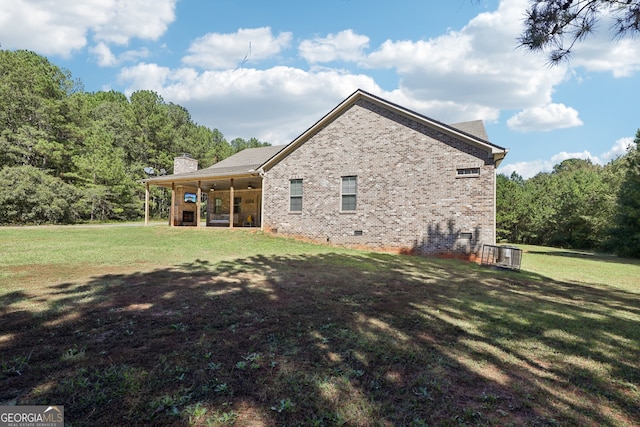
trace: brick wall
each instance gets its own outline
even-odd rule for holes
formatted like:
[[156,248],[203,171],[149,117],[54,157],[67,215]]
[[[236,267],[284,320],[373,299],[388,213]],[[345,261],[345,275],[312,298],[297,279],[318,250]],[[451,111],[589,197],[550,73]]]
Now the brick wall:
[[[495,168],[490,153],[363,99],[355,104],[315,134],[265,174],[264,226],[268,230],[334,244],[433,254],[478,254],[483,243],[495,244],[494,182]],[[357,175],[357,209],[352,212],[341,212],[341,177]],[[303,212],[289,212],[289,179],[303,179]],[[480,168],[479,176],[461,178],[456,176],[457,168]]]

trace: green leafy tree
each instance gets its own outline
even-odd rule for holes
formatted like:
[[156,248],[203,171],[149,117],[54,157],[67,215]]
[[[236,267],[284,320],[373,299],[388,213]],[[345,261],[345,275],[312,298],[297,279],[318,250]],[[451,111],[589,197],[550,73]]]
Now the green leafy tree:
[[6,167],[0,170],[0,187],[4,189],[0,194],[0,224],[33,224],[56,223],[69,223],[77,221],[86,215],[84,194],[74,186],[70,185],[38,168],[29,165]]
[[192,135],[191,139],[199,149],[191,152],[194,157],[198,159],[200,167],[204,168],[212,165],[234,154],[231,146],[225,139],[222,133],[217,129],[212,130],[204,126],[196,126],[192,131]]
[[553,195],[556,199],[555,230],[550,234],[548,243],[554,246],[591,249],[601,246],[605,238],[606,225],[610,211],[606,205],[608,188],[603,180],[602,167],[594,164],[589,160],[575,159],[569,159],[555,166],[552,175],[556,183],[555,189],[558,191]]
[[261,142],[255,138],[250,138],[249,140],[245,140],[241,138],[236,138],[230,142],[233,152],[236,153],[241,151],[247,148],[256,148],[266,146],[270,146],[271,144],[267,142]]
[[612,165],[606,168],[592,164],[590,160],[569,159],[555,166],[551,173],[541,173],[526,181],[514,173],[511,178],[499,175],[497,183],[497,238],[513,242],[573,248],[593,249],[604,248],[608,239],[609,228],[615,211],[613,194],[617,193],[619,181]]
[[502,174],[497,174],[496,197],[496,237],[498,241],[517,243],[524,243],[528,219],[528,207],[530,203],[529,197],[525,191],[525,181],[521,176],[514,172],[510,177]]
[[172,137],[174,133],[171,122],[169,119],[168,110],[161,96],[152,91],[145,90],[134,92],[130,98],[132,117],[131,130],[133,139],[133,143],[130,147],[132,151],[131,156],[146,167],[152,167],[157,170],[163,169],[170,170],[173,163],[173,157],[177,154],[174,150],[175,146]]
[[527,180],[525,184],[525,189],[530,201],[529,207],[528,222],[526,229],[523,233],[524,237],[524,242],[537,245],[548,244],[550,237],[557,228],[556,222],[557,217],[557,211],[555,195],[558,193],[556,183],[550,173],[540,173],[535,176]]
[[52,64],[45,58],[29,51],[12,51],[0,50],[0,126],[0,149],[4,155],[0,159],[0,166],[30,165],[49,169],[55,174],[59,173],[67,167],[68,158],[66,154],[68,147],[72,142],[68,137],[74,133],[68,125],[66,99],[79,88],[78,83],[72,80],[71,73]]
[[114,91],[100,92],[90,94],[85,94],[86,106],[84,114],[86,118],[85,128],[96,126],[101,128],[111,136],[111,143],[114,147],[122,149],[125,153],[125,160],[127,164],[135,163],[140,160],[138,159],[139,151],[135,144],[133,133],[133,116],[132,109],[127,98],[124,94]]
[[[129,98],[116,91],[89,93],[83,92],[81,83],[73,79],[68,71],[61,69],[33,52],[0,50],[0,160],[0,170],[4,175],[6,191],[0,201],[0,213],[6,223],[62,223],[87,220],[127,220],[141,218],[145,191],[139,180],[146,177],[145,169],[151,167],[158,173],[163,170],[170,173],[174,158],[186,152],[198,160],[201,167],[207,167],[244,148],[268,145],[253,138],[247,141],[238,138],[234,145],[227,142],[220,131],[195,124],[187,110],[179,105],[165,102],[159,94],[146,90],[134,92]],[[167,215],[170,200],[165,189],[153,188],[151,196],[152,216]]]
[[640,128],[636,134],[633,145],[625,158],[626,167],[624,178],[621,184],[617,200],[615,223],[612,233],[612,244],[617,254],[625,256],[640,257]]
[[81,188],[85,189],[87,198],[90,203],[90,220],[134,219],[140,214],[140,210],[131,208],[135,195],[134,188],[138,186],[132,179],[131,174],[127,173],[124,157],[124,152],[122,148],[113,146],[113,136],[102,127],[98,127],[86,138],[84,150],[74,158],[77,171],[78,183]]
[[576,43],[585,39],[594,32],[597,22],[605,15],[610,15],[613,19],[612,29],[616,37],[622,37],[628,34],[637,34],[640,30],[640,0],[530,0],[526,13],[525,28],[519,39],[520,45],[534,51],[548,51],[551,63],[557,63],[567,58],[571,53]]
[[142,178],[141,174],[131,170],[131,159],[126,155],[131,143],[129,104],[124,95],[111,91],[92,94],[75,94],[73,97],[75,113],[72,118],[77,124],[79,137],[72,154],[72,166],[62,176],[65,181],[73,184],[84,191],[91,220],[104,220],[135,219],[141,214],[140,199],[142,192],[139,184],[134,180]]

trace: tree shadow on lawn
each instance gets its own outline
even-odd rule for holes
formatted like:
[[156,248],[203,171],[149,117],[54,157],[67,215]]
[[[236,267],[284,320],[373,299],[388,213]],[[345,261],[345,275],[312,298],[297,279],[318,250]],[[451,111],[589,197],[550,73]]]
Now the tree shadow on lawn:
[[[149,272],[95,277],[84,283],[63,283],[48,287],[46,295],[14,293],[1,297],[0,374],[0,403],[64,405],[67,425],[425,425],[632,425],[640,421],[638,295],[601,287],[555,282],[540,276],[486,270],[471,264],[414,257],[364,253],[360,255],[329,254],[281,257],[256,256],[217,264],[197,260],[189,264]],[[33,313],[20,305],[25,302],[47,302],[47,310]]]

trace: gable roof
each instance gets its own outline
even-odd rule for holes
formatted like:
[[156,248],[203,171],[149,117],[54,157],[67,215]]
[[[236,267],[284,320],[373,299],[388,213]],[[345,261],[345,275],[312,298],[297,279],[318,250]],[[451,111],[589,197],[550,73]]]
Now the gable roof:
[[451,135],[466,142],[479,147],[492,154],[497,167],[509,150],[488,141],[486,131],[481,120],[459,123],[455,125],[448,125],[396,104],[362,90],[358,89],[326,115],[300,135],[265,163],[260,169],[264,170],[270,168],[307,140],[318,131],[361,99],[365,99],[377,105],[412,119],[429,127]]

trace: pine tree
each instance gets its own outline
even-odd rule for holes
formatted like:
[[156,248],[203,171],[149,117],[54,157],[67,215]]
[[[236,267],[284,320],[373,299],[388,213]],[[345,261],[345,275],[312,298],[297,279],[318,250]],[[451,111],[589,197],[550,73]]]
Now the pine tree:
[[567,58],[571,53],[575,44],[593,34],[599,20],[608,20],[612,22],[611,29],[617,39],[629,35],[636,36],[640,31],[640,0],[530,0],[526,13],[525,26],[522,34],[519,39],[520,45],[534,51],[545,51],[549,53],[550,63],[557,63]]

